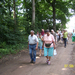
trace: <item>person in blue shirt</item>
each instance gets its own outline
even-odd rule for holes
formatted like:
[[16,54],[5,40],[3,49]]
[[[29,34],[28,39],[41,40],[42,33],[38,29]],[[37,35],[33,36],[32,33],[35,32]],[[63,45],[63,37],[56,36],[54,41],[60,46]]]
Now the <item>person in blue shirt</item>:
[[43,37],[41,33],[40,32],[38,39],[39,40],[38,47],[39,51],[40,49],[39,56],[41,56],[42,52],[42,46],[43,44],[42,39]]

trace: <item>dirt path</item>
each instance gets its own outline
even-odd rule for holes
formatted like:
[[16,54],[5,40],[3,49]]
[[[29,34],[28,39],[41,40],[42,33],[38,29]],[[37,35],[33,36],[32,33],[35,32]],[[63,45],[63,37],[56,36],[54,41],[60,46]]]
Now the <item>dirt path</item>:
[[[22,54],[19,55],[19,57],[14,57],[14,59],[12,60],[6,61],[2,63],[0,63],[0,75],[75,75],[75,56],[74,58],[75,54],[74,56],[75,52],[75,48],[74,45],[71,45],[71,40],[70,38],[69,43],[65,49],[63,46],[63,44],[57,45],[60,47],[57,48],[57,52],[58,54],[56,56],[52,57],[51,61],[51,65],[48,65],[44,62],[46,62],[46,58],[44,56],[40,57],[37,56],[37,60],[35,64],[30,64],[29,61],[30,63],[30,58],[27,50],[27,52],[24,51],[20,53]],[[73,68],[72,65],[69,64],[73,64],[74,66]]]

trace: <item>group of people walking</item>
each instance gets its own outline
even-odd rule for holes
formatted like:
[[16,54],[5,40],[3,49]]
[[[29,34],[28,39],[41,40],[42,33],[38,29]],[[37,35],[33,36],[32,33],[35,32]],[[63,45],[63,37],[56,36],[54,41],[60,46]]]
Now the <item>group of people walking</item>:
[[49,66],[51,63],[51,58],[53,55],[54,49],[56,49],[56,45],[59,40],[62,40],[60,41],[64,42],[64,46],[66,49],[66,44],[68,40],[68,32],[65,30],[61,32],[60,30],[55,33],[53,29],[52,28],[51,32],[48,30],[50,29],[48,29],[44,31],[44,30],[43,28],[40,34],[38,31],[36,35],[35,35],[33,30],[30,31],[30,35],[28,37],[28,44],[29,52],[31,60],[31,63],[35,63],[36,61],[36,50],[39,49],[40,51],[39,52],[39,56],[41,56],[43,47],[44,49],[44,55],[47,59],[46,62]]

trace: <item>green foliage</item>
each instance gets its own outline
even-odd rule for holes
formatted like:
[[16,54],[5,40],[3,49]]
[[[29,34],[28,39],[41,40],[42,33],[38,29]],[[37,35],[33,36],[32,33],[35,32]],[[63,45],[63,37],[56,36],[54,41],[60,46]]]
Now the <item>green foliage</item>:
[[27,40],[26,38],[26,42],[21,44],[20,42],[20,44],[12,45],[5,45],[5,43],[1,44],[5,47],[1,48],[0,49],[0,58],[2,58],[2,56],[10,54],[15,54],[19,52],[19,51],[24,49],[27,48]]
[[[30,31],[32,27],[32,2],[29,0],[15,0],[15,5],[13,8],[14,2],[13,4],[13,0],[1,0],[0,3],[0,56],[1,54],[0,58],[4,55],[14,53],[14,54],[18,52],[22,49],[27,47],[27,37],[30,33]],[[41,32],[42,27],[43,28],[46,30],[47,29],[51,29],[49,30],[53,29],[53,2],[54,4],[53,0],[44,0],[38,1],[40,0],[35,0],[35,26],[34,30],[36,34],[37,31]],[[60,23],[56,24],[56,28],[58,31],[59,27],[60,29],[62,24],[62,28],[66,28],[66,24],[69,20],[69,17],[73,15],[69,13],[69,9],[73,8],[71,9],[75,10],[75,1],[73,0],[65,0],[67,1],[60,0],[56,0],[55,5],[56,14],[55,12],[56,18],[54,19],[59,20],[60,20]],[[15,18],[12,17],[14,17],[13,10],[15,13]],[[15,7],[15,11],[14,9]]]

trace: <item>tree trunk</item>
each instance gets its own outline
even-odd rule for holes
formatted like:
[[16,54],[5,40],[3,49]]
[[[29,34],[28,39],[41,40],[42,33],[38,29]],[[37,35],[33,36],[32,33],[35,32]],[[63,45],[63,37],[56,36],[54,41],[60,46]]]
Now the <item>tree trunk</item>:
[[28,1],[24,0],[23,1],[25,5],[24,4],[24,9],[26,9],[26,13],[24,13],[24,19],[26,16],[27,19],[26,20],[28,21],[28,16],[27,11],[28,13],[27,6],[27,2]]
[[48,30],[49,28],[49,22],[46,18],[46,21],[48,25]]
[[56,20],[54,19],[56,19],[55,15],[56,13],[55,8],[55,4],[56,0],[53,0],[53,5],[52,3],[53,11],[53,28],[55,32],[56,30]]
[[9,15],[11,18],[11,11],[10,6],[11,8],[10,1],[11,0],[8,0],[8,3]]
[[13,18],[16,26],[16,11],[15,8],[16,10],[15,4],[15,0],[13,0]]
[[32,0],[32,28],[34,31],[35,27],[35,0]]

